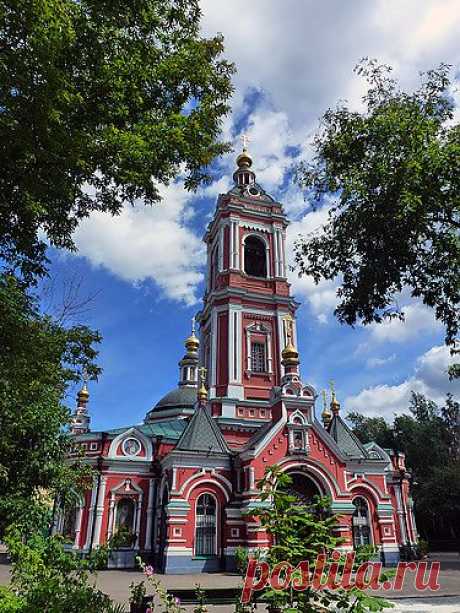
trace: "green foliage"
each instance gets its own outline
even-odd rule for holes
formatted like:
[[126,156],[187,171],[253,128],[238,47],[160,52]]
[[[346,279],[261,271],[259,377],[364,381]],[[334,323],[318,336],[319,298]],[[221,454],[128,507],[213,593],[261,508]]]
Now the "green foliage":
[[186,187],[193,188],[208,177],[205,170],[214,157],[229,149],[219,138],[222,119],[228,111],[227,102],[232,90],[230,78],[235,68],[222,58],[223,42],[221,35],[207,39],[200,36],[200,10],[198,0],[80,0],[0,0],[0,37],[3,43],[0,63],[0,259],[29,276],[43,271],[46,266],[44,241],[38,231],[43,230],[52,245],[74,249],[72,234],[80,220],[96,210],[118,214],[124,201],[133,203],[141,197],[148,205],[160,200],[158,184],[168,184],[182,169],[186,177]]
[[[449,67],[444,65],[423,75],[421,87],[413,93],[402,92],[390,74],[391,68],[379,65],[373,60],[361,62],[356,71],[367,79],[369,88],[364,101],[368,108],[363,112],[352,112],[345,104],[329,110],[322,116],[321,128],[314,141],[315,158],[312,163],[300,165],[297,172],[298,183],[320,201],[327,195],[332,201],[328,223],[317,233],[301,239],[296,246],[296,261],[300,274],[309,275],[317,282],[323,279],[338,279],[340,303],[335,311],[339,321],[352,325],[360,320],[365,324],[380,322],[386,317],[401,317],[405,316],[395,305],[399,292],[410,287],[411,295],[434,309],[436,318],[445,325],[445,342],[455,350],[459,327],[460,279],[460,124],[452,124],[453,104],[449,92]],[[453,377],[458,367],[450,370]]]
[[[285,561],[296,567],[300,562],[308,561],[312,570],[320,553],[329,557],[343,542],[342,538],[334,536],[334,530],[338,524],[338,517],[331,513],[329,498],[316,496],[310,504],[306,505],[295,496],[287,491],[292,482],[291,477],[276,466],[266,468],[264,477],[258,484],[261,499],[265,504],[251,513],[272,538],[273,542],[266,555],[265,559],[272,569],[277,563]],[[292,589],[279,592],[268,586],[263,591],[263,599],[272,607],[281,607],[285,612],[302,611],[306,613],[329,610],[332,605],[338,609],[363,613],[367,611],[379,611],[392,606],[383,599],[368,595],[356,587],[346,590],[341,588],[333,590],[327,588],[317,591],[310,585],[305,591],[294,593]],[[368,560],[375,554],[375,550],[363,550],[357,556],[358,563]],[[340,562],[342,569],[344,561],[343,556]]]
[[11,588],[3,586],[0,586],[0,610],[3,613],[20,613],[22,609],[24,604],[24,600],[19,596],[11,590]]
[[108,541],[108,545],[110,549],[129,548],[133,546],[136,540],[136,534],[131,530],[128,527],[122,526],[116,532]]
[[12,276],[4,274],[0,276],[0,405],[0,489],[0,539],[10,521],[27,524],[35,530],[46,529],[55,494],[59,494],[64,502],[76,497],[85,486],[88,469],[84,470],[76,462],[72,467],[64,461],[71,441],[63,429],[67,423],[69,415],[63,401],[67,386],[78,377],[84,367],[95,376],[99,372],[93,363],[96,353],[93,345],[100,337],[83,326],[66,328],[41,313],[37,300]]
[[427,556],[429,552],[429,542],[423,539],[419,539],[417,543],[417,551],[419,558],[423,558]]
[[143,605],[143,602],[146,595],[146,588],[145,583],[146,582],[142,581],[138,583],[132,582],[130,585],[130,592],[129,603],[135,607],[139,607]]
[[74,554],[65,552],[62,541],[57,537],[44,537],[36,534],[25,540],[19,530],[10,529],[6,540],[13,563],[11,588],[20,601],[20,606],[17,610],[23,613],[35,613],[39,611],[45,613],[93,613],[97,611],[101,613],[111,613],[112,604],[109,598],[88,581],[89,574],[105,565],[108,553],[103,549],[99,550],[85,560],[78,559]]
[[412,492],[414,499],[418,529],[425,535],[432,537],[441,537],[458,538],[457,519],[460,513],[460,430],[458,426],[460,422],[460,403],[454,400],[450,394],[447,395],[445,405],[441,408],[421,394],[412,393],[409,409],[410,414],[397,415],[391,424],[386,422],[381,418],[368,418],[353,412],[347,416],[356,435],[365,443],[373,440],[383,447],[394,449],[404,452],[406,456],[406,464],[413,476]]

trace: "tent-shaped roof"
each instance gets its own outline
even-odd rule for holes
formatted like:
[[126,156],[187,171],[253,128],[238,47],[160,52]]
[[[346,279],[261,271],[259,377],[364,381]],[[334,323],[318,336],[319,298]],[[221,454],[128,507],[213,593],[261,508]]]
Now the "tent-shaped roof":
[[341,452],[350,458],[357,459],[369,459],[369,455],[363,445],[342,419],[339,415],[334,415],[328,429],[329,433],[335,441]]
[[215,453],[226,454],[230,453],[225,440],[216,422],[210,415],[205,407],[200,405],[197,409],[183,433],[175,448],[176,451],[188,451],[206,453]]

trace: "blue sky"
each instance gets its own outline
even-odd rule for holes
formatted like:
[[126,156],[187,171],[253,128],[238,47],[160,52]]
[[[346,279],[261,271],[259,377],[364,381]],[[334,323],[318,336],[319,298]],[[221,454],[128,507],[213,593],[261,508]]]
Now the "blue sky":
[[[331,0],[321,3],[303,0],[265,0],[221,2],[203,1],[203,32],[208,35],[218,31],[224,34],[228,57],[238,65],[231,115],[224,123],[224,137],[240,148],[239,135],[247,131],[258,180],[281,203],[292,221],[287,238],[290,251],[296,235],[315,229],[327,220],[327,202],[321,210],[313,211],[291,181],[292,164],[310,155],[309,145],[321,114],[340,99],[347,99],[351,107],[360,108],[363,84],[351,71],[362,56],[370,56],[391,64],[405,87],[416,86],[418,73],[444,61],[454,66],[453,73],[460,69],[460,51],[457,39],[460,22],[460,6],[457,0],[406,0],[403,4],[385,0],[344,2]],[[214,209],[216,196],[230,187],[235,153],[216,161],[213,167],[214,182],[194,195],[184,191],[181,180],[163,190],[163,202],[154,208],[126,208],[117,219],[97,214],[86,220],[74,234],[79,254],[52,253],[53,273],[58,283],[73,276],[82,278],[81,294],[96,294],[89,307],[77,320],[99,329],[104,338],[99,359],[104,372],[98,383],[91,382],[90,411],[94,430],[140,422],[158,399],[178,382],[177,362],[183,356],[183,340],[189,332],[191,316],[199,309],[203,286],[205,253],[201,238]],[[451,358],[442,344],[442,328],[436,324],[430,311],[403,294],[400,299],[407,313],[407,322],[353,329],[338,324],[334,319],[335,287],[332,283],[315,284],[292,275],[293,293],[302,304],[298,312],[299,347],[304,381],[312,383],[318,391],[333,378],[345,412],[354,408],[368,414],[389,416],[406,408],[411,389],[425,393],[440,402],[448,389],[458,395],[459,383],[449,384],[445,372]],[[460,103],[458,90],[452,94]]]

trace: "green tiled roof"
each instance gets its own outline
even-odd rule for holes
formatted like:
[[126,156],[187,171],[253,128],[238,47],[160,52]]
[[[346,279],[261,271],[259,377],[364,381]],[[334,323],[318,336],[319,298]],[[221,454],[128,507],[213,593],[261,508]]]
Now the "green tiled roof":
[[174,420],[154,423],[143,424],[114,429],[108,431],[109,434],[117,435],[127,430],[132,427],[134,427],[147,436],[167,438],[177,440],[180,438],[187,425],[187,421],[183,419],[176,419]]

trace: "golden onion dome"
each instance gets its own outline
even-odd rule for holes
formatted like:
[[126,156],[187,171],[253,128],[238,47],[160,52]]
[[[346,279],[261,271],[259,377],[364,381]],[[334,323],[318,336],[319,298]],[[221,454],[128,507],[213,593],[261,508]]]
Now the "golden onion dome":
[[321,414],[322,420],[325,426],[326,426],[331,422],[332,418],[332,416],[330,412],[326,409],[325,408]]
[[282,352],[282,358],[284,363],[291,364],[297,364],[299,360],[299,356],[298,352],[292,344],[293,343],[289,342],[288,343]]
[[236,159],[237,166],[240,168],[250,168],[252,165],[252,158],[249,153],[246,149],[243,149],[243,152],[238,155]]
[[89,392],[85,383],[84,385],[77,394],[77,399],[80,401],[87,401],[89,398]]
[[336,398],[334,393],[332,396],[330,407],[332,411],[334,414],[338,414],[340,411],[340,404]]
[[185,346],[187,350],[195,352],[198,350],[199,346],[200,343],[198,338],[196,337],[194,333],[193,333],[186,339],[185,344]]

